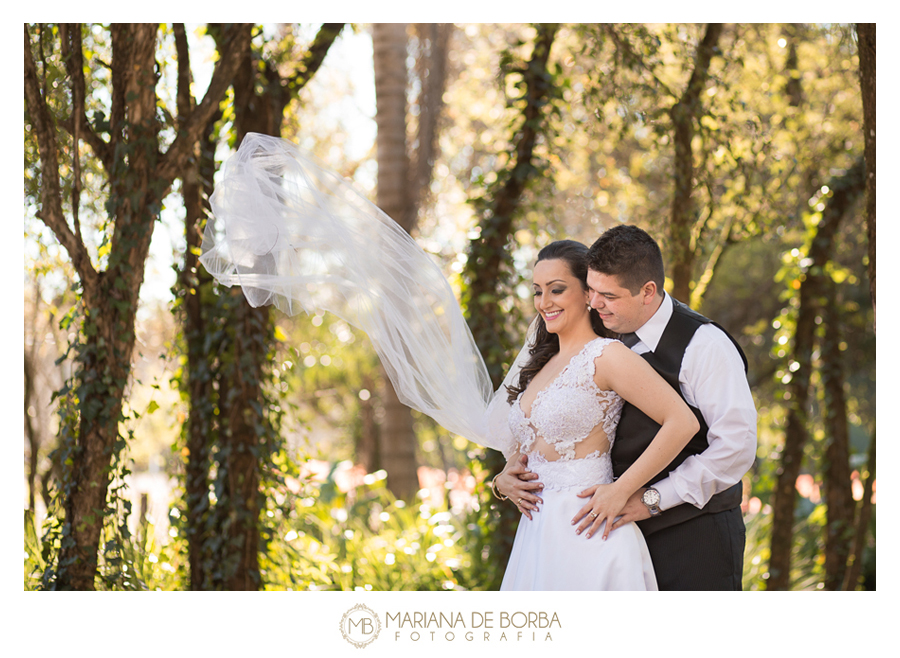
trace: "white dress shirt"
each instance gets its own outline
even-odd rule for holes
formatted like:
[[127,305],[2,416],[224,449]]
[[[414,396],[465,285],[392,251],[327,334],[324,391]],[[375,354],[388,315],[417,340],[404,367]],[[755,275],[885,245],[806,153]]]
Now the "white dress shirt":
[[[709,429],[707,448],[699,454],[690,456],[664,479],[654,485],[661,497],[660,508],[664,510],[683,503],[703,507],[713,495],[725,490],[741,480],[754,461],[757,445],[757,413],[745,374],[743,360],[732,342],[723,331],[711,324],[700,326],[686,348],[679,377],[680,388],[687,404],[699,409]],[[638,354],[655,350],[673,313],[673,300],[667,294],[653,317],[635,332],[639,340],[631,349]]]

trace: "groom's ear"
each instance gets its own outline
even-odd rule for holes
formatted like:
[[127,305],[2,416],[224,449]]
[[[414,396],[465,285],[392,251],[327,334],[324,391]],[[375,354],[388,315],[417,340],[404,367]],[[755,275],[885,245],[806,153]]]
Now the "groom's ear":
[[651,303],[657,294],[657,284],[652,280],[645,283],[640,290],[641,300],[642,304],[647,305]]

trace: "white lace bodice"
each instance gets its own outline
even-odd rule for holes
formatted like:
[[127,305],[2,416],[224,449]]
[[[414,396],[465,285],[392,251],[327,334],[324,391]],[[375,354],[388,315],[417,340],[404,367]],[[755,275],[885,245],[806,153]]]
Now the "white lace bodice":
[[[613,391],[603,391],[594,383],[595,360],[613,339],[597,338],[586,344],[578,354],[574,356],[557,378],[537,394],[532,404],[530,417],[526,417],[520,405],[521,395],[512,405],[509,416],[510,429],[522,453],[532,454],[536,437],[540,437],[559,454],[559,461],[575,460],[575,445],[588,437],[598,424],[604,430],[611,450],[623,403],[622,398]],[[601,458],[604,463],[609,463],[609,451],[602,454],[593,453],[587,458]]]

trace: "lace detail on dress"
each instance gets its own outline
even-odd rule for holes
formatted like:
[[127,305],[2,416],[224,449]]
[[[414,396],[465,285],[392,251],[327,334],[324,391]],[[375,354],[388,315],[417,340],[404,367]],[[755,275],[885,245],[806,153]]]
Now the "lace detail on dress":
[[571,459],[547,460],[540,452],[528,453],[528,468],[539,476],[539,480],[544,486],[544,490],[557,490],[573,488],[583,489],[596,484],[611,484],[614,478],[610,453],[606,452],[602,454],[598,450],[581,459]]
[[595,368],[594,361],[613,339],[598,338],[586,344],[578,354],[573,357],[557,378],[537,394],[532,404],[530,417],[525,416],[520,404],[522,395],[513,403],[509,416],[510,428],[522,452],[531,452],[536,437],[540,437],[556,450],[562,461],[575,459],[575,447],[577,443],[587,438],[595,427],[601,426],[607,437],[611,449],[624,400],[613,391],[601,391],[594,381]]

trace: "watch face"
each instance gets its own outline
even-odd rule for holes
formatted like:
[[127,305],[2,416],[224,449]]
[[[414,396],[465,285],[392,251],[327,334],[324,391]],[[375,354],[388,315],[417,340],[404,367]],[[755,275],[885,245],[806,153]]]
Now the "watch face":
[[647,505],[651,506],[656,505],[660,502],[660,497],[659,492],[653,489],[649,489],[645,491],[642,497],[642,501]]

